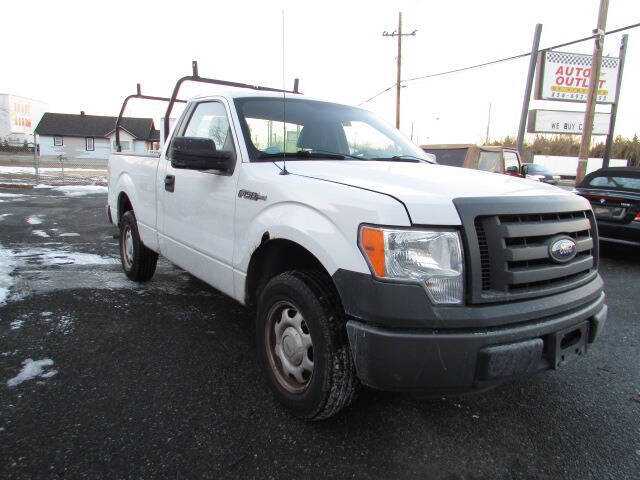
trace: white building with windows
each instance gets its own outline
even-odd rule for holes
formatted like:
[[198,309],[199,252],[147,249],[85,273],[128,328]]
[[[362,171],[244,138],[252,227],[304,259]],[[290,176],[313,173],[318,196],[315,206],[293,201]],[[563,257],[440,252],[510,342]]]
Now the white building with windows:
[[[62,155],[67,158],[94,160],[107,160],[112,149],[115,150],[115,129],[116,117],[105,116],[87,115],[83,112],[79,114],[66,114],[45,112],[35,130],[40,156],[57,156]],[[142,152],[159,149],[160,132],[156,129],[152,118],[140,118],[126,117],[122,119],[120,130],[120,140],[122,151]]]

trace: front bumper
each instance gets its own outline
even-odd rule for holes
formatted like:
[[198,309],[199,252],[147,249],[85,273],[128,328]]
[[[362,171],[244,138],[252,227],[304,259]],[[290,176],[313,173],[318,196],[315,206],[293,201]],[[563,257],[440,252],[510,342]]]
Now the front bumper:
[[590,282],[575,289],[555,295],[523,301],[492,305],[457,307],[430,307],[409,302],[427,296],[422,289],[420,297],[409,285],[398,285],[373,281],[373,290],[359,288],[354,276],[348,275],[352,281],[348,287],[342,281],[336,281],[346,311],[350,318],[347,323],[348,337],[358,376],[365,385],[378,389],[433,394],[452,394],[487,388],[514,378],[556,368],[558,364],[558,346],[564,337],[579,332],[586,339],[577,355],[585,353],[587,346],[595,340],[605,324],[607,313],[601,279],[597,275]]
[[516,377],[528,375],[557,367],[553,351],[557,332],[571,330],[572,325],[578,329],[585,321],[589,344],[593,342],[602,329],[606,320],[607,311],[603,292],[597,300],[579,309],[552,318],[510,327],[478,330],[435,330],[427,331],[403,330],[399,331],[371,326],[352,320],[346,324],[352,352],[359,378],[365,385],[383,390],[408,391],[437,394],[462,393],[495,385]]

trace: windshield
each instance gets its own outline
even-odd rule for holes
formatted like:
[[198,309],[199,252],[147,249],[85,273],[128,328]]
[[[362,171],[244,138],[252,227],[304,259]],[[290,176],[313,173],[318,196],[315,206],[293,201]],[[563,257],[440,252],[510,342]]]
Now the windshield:
[[529,164],[528,166],[527,173],[534,174],[552,175],[552,173],[547,167],[537,164]]
[[433,163],[432,159],[393,128],[366,110],[337,104],[296,98],[286,98],[286,105],[281,98],[265,97],[235,98],[236,108],[239,116],[243,133],[252,161],[272,161],[279,156],[286,156],[287,159],[376,160],[428,162]]

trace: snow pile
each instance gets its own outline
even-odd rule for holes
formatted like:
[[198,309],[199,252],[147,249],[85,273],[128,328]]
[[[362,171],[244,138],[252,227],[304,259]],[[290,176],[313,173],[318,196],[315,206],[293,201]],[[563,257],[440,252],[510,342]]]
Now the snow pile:
[[49,378],[59,373],[54,369],[44,372],[45,368],[53,365],[54,364],[53,360],[46,358],[41,360],[33,361],[30,357],[22,362],[23,368],[17,376],[12,378],[7,381],[7,385],[10,387],[14,387],[24,382],[32,379],[36,377]]
[[10,287],[13,285],[13,279],[11,275],[15,267],[15,261],[13,251],[6,249],[4,249],[0,243],[0,305],[4,304],[9,292]]
[[26,195],[20,194],[16,194],[6,193],[0,192],[0,198],[13,198],[22,197]]
[[35,235],[45,238],[49,238],[49,234],[46,231],[42,230],[34,230],[31,232]]
[[5,214],[0,214],[0,220],[3,220],[5,217],[13,215],[10,213],[3,213]]
[[[58,235],[60,237],[78,237],[81,235],[78,233],[63,233]],[[57,230],[56,228],[55,230]]]
[[61,192],[70,197],[75,197],[88,195],[93,194],[106,194],[108,190],[106,186],[94,185],[74,185],[72,186],[65,186],[53,187],[52,190]]
[[42,219],[41,216],[36,215],[32,215],[27,218],[27,223],[29,223],[31,225],[38,225],[42,223]]

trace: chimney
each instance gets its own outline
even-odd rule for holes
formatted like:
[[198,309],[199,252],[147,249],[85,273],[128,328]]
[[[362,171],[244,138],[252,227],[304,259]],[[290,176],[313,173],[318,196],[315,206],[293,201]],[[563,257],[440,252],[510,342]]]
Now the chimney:
[[80,115],[83,116],[85,116],[85,111],[80,111]]

